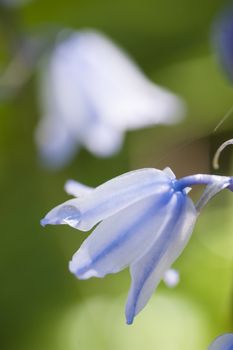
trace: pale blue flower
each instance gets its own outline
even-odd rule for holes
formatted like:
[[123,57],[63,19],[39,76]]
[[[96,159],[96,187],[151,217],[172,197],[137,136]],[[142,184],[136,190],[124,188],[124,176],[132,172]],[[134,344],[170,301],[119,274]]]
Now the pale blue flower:
[[[76,196],[77,198],[69,200],[51,210],[42,221],[42,225],[51,224],[66,224],[83,231],[87,231],[97,225],[92,233],[83,243],[80,248],[74,255],[69,265],[70,271],[80,279],[87,279],[91,277],[103,277],[107,274],[119,272],[126,267],[130,267],[131,285],[126,306],[126,319],[128,324],[132,323],[134,318],[144,307],[166,272],[181,253],[189,240],[198,215],[205,204],[217,193],[227,187],[232,189],[232,181],[230,177],[226,177],[211,175],[192,175],[177,180],[170,169],[166,167],[164,171],[153,169],[144,169],[133,171],[117,177],[94,189],[79,184],[70,180],[66,185],[67,192]],[[203,184],[207,186],[196,207],[188,195],[191,186],[196,184]]]
[[128,56],[103,35],[95,31],[69,31],[61,36],[47,60],[42,63],[39,88],[40,96],[40,104],[42,116],[36,131],[36,140],[41,157],[50,166],[61,166],[68,162],[77,150],[79,146],[83,146],[96,156],[105,157],[118,152],[122,145],[125,131],[132,130],[158,124],[172,124],[180,120],[184,115],[185,110],[183,101],[175,95],[149,81]]
[[208,349],[209,350],[233,350],[233,333],[230,333],[222,335],[215,339],[213,343],[212,343]]

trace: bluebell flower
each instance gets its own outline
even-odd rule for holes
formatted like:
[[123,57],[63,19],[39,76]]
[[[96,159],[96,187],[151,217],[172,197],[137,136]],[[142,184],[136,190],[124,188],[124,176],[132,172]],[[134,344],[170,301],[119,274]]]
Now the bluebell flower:
[[213,343],[212,343],[208,349],[209,350],[233,350],[233,333],[230,333],[222,335],[215,339]]
[[36,131],[36,140],[41,158],[50,166],[62,166],[70,160],[79,147],[83,146],[96,156],[106,157],[118,152],[122,145],[125,131],[132,130],[158,124],[172,124],[180,120],[184,115],[185,109],[183,101],[175,95],[149,81],[140,70],[130,59],[127,55],[102,34],[92,30],[87,31],[73,31],[61,36],[47,60],[44,60],[41,69],[39,90],[40,96],[40,104],[42,116]]
[[[87,279],[91,277],[103,277],[107,274],[119,272],[126,267],[130,267],[131,285],[126,306],[126,319],[128,324],[132,323],[135,316],[143,309],[165,273],[182,252],[190,237],[200,211],[213,196],[224,188],[232,189],[232,178],[210,175],[194,175],[176,179],[172,171],[168,167],[162,171],[148,168],[129,172],[104,183],[95,189],[87,187],[70,180],[66,185],[66,191],[76,197],[52,209],[41,222],[42,225],[51,224],[67,224],[82,231],[88,231],[98,224],[73,257],[69,265],[70,270],[78,279]],[[206,188],[195,206],[188,194],[190,187],[197,184],[205,184]]]
[[231,80],[233,81],[233,39],[232,41],[233,35],[233,5],[225,9],[219,16],[216,20],[214,24],[213,36],[213,40],[215,47],[217,55],[223,67]]

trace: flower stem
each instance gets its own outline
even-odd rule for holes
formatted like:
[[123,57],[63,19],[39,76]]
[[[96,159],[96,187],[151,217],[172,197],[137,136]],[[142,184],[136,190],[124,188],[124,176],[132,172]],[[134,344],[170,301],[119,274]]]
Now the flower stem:
[[187,176],[182,178],[175,181],[174,182],[174,186],[175,190],[180,191],[181,191],[187,187],[191,187],[194,185],[210,185],[216,183],[216,184],[221,183],[229,183],[229,189],[231,189],[233,181],[231,177],[227,177],[215,175],[200,174],[196,174],[196,175]]

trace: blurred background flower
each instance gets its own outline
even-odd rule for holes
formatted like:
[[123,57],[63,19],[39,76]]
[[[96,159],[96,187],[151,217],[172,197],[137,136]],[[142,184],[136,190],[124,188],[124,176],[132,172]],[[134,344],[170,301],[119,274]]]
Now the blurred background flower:
[[[146,310],[138,316],[137,323],[131,327],[125,327],[122,308],[129,282],[128,271],[101,280],[93,279],[80,283],[68,272],[67,265],[70,257],[83,240],[83,236],[67,226],[49,227],[46,233],[40,226],[38,221],[54,203],[64,202],[67,198],[61,189],[67,178],[75,178],[84,183],[94,187],[108,179],[130,170],[145,167],[163,168],[169,165],[178,177],[193,173],[212,173],[212,157],[219,145],[233,136],[233,116],[229,116],[223,124],[214,132],[216,126],[233,104],[233,87],[217,63],[212,44],[212,29],[218,15],[229,2],[220,0],[172,1],[157,0],[153,1],[121,0],[114,2],[86,0],[54,2],[50,0],[38,0],[16,8],[0,9],[0,155],[1,219],[0,268],[1,283],[0,298],[0,346],[2,350],[61,349],[141,349],[146,343],[147,349],[206,350],[215,337],[231,330],[233,325],[232,304],[232,204],[232,194],[226,191],[209,203],[199,220],[189,245],[174,266],[180,271],[180,284],[173,290],[168,290],[161,284]],[[132,56],[152,82],[158,84],[183,97],[187,104],[188,115],[183,122],[170,127],[161,125],[127,132],[124,144],[119,153],[109,158],[101,159],[82,149],[68,166],[56,172],[49,172],[38,164],[36,147],[34,143],[34,131],[40,120],[37,98],[35,66],[40,56],[51,52],[55,36],[63,28],[96,28],[121,45]],[[228,147],[221,155],[219,174],[232,175],[232,148]],[[14,80],[6,79],[6,70],[19,51],[24,74],[17,64],[10,77]],[[193,191],[193,199],[197,194]]]
[[9,7],[13,7],[11,8],[19,6],[26,4],[31,1],[34,1],[32,0],[0,0],[0,5],[6,6]]
[[233,3],[231,6],[227,6],[219,15],[216,19],[214,23],[213,30],[213,43],[216,49],[216,53],[223,68],[228,75],[232,82],[233,80],[233,39],[232,41],[233,35]]
[[208,349],[209,350],[231,350],[233,347],[233,333],[229,333],[220,336],[215,339]]
[[93,30],[76,32],[75,31],[59,33],[63,40],[59,40],[47,61],[42,63],[41,72],[41,82],[40,87],[42,118],[37,128],[36,139],[41,157],[45,164],[51,167],[58,167],[67,163],[73,155],[79,145],[83,145],[96,156],[106,157],[114,154],[122,147],[123,137],[126,130],[136,129],[157,124],[173,124],[184,116],[184,103],[177,97],[147,80],[139,69],[127,56],[102,34]]

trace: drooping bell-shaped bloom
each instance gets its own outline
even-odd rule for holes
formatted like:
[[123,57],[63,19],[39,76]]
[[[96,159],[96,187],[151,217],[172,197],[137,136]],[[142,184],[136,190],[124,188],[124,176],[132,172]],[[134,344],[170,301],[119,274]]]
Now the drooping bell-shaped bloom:
[[233,6],[226,8],[215,21],[213,31],[213,40],[217,55],[224,69],[228,75],[233,82],[233,39],[232,41],[233,35]]
[[122,145],[125,131],[149,126],[157,124],[172,124],[178,121],[183,117],[185,108],[180,98],[163,88],[159,87],[148,80],[137,66],[132,62],[128,56],[103,35],[95,31],[85,31],[69,32],[63,40],[58,41],[48,60],[43,64],[40,82],[40,101],[42,116],[36,131],[36,138],[41,158],[51,166],[61,166],[67,162],[77,150],[78,146],[82,145],[95,155],[103,157],[112,155],[118,151]]
[[222,335],[215,339],[213,343],[212,343],[208,349],[209,350],[233,350],[233,333],[228,333],[223,335]]
[[[135,316],[143,309],[162,278],[166,277],[166,272],[182,252],[190,237],[198,215],[205,204],[217,193],[227,187],[232,190],[232,178],[210,175],[194,175],[176,179],[169,167],[163,171],[149,168],[133,171],[117,177],[103,184],[95,189],[82,185],[73,181],[68,181],[66,185],[66,191],[76,197],[52,209],[41,222],[42,225],[51,224],[66,224],[83,231],[87,231],[97,225],[92,233],[83,243],[72,259],[69,266],[71,272],[79,279],[87,279],[91,277],[103,277],[107,274],[119,272],[126,267],[130,267],[131,285],[126,306],[126,319],[128,324],[132,323]],[[188,195],[191,186],[197,184],[206,184],[206,188],[196,206]]]

